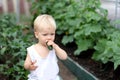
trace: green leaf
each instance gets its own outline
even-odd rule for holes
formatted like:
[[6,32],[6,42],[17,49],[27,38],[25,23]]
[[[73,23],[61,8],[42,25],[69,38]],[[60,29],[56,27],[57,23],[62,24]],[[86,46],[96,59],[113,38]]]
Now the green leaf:
[[105,39],[100,39],[97,43],[95,47],[94,45],[94,49],[99,52],[102,53],[105,49],[106,44],[107,40]]
[[117,68],[120,64],[120,59],[114,62],[114,70],[117,69]]
[[1,55],[5,55],[4,54],[7,48],[6,47],[2,47],[0,53]]
[[62,42],[64,45],[68,43],[73,42],[73,36],[71,35],[67,36],[67,35],[63,37]]
[[100,25],[96,25],[86,24],[85,26],[84,24],[85,30],[85,34],[86,36],[91,34],[92,33],[96,33],[101,31],[101,26]]
[[101,55],[101,53],[97,51],[95,51],[92,56],[92,59],[98,61],[100,61],[101,57],[100,53]]
[[87,49],[92,47],[93,46],[92,41],[93,40],[84,40],[80,39],[79,41],[77,40],[76,42],[78,46],[78,48],[74,53],[75,55],[79,55],[80,53],[81,52],[87,50]]

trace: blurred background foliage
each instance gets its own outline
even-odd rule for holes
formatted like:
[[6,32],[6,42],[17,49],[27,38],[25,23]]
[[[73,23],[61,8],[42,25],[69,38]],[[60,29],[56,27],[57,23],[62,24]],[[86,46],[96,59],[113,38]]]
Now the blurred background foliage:
[[0,26],[1,24],[0,33],[0,74],[3,78],[4,76],[6,80],[21,80],[25,79],[26,80],[27,78],[27,73],[28,73],[25,69],[24,71],[23,65],[26,54],[26,48],[32,44],[33,42],[32,37],[33,39],[33,37],[30,32],[30,28],[31,27],[20,24],[16,24],[15,17],[9,15],[5,15],[0,18]]
[[[104,64],[109,62],[113,62],[114,64],[114,69],[116,69],[120,64],[120,30],[115,28],[110,22],[107,18],[108,13],[106,9],[101,8],[101,5],[100,0],[50,0],[29,0],[31,3],[31,14],[30,21],[24,17],[23,16],[22,24],[16,24],[15,17],[9,15],[1,16],[0,21],[1,28],[0,29],[0,75],[8,80],[26,80],[27,78],[28,71],[24,70],[23,65],[26,54],[26,48],[35,42],[33,38],[34,38],[32,31],[33,23],[34,20],[38,15],[43,14],[48,14],[52,15],[55,19],[57,24],[57,35],[63,36],[62,37],[62,42],[65,46],[66,45],[73,42],[77,45],[77,49],[75,50],[74,55],[80,55],[81,53],[90,49],[94,50],[93,54],[92,59],[102,62]],[[23,24],[24,23],[28,23],[31,22],[31,23],[32,24],[28,25]]]

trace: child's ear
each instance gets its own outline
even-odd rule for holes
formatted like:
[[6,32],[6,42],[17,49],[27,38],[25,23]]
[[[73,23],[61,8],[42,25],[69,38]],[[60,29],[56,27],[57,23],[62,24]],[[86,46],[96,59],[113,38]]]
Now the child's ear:
[[38,38],[38,32],[34,32],[36,38]]

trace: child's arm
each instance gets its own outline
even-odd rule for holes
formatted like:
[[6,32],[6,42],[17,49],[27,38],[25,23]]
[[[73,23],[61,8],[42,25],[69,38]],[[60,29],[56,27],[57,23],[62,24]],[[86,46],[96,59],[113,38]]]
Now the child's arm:
[[53,47],[55,50],[56,54],[60,59],[65,60],[67,59],[67,53],[61,48],[56,44],[54,43]]
[[34,70],[38,67],[36,66],[33,65],[37,62],[36,61],[34,62],[31,61],[29,54],[27,54],[24,64],[24,68],[28,70]]
[[65,60],[67,59],[67,53],[55,43],[51,41],[50,42],[49,40],[48,45],[52,45],[52,46],[55,50],[56,54],[60,59]]

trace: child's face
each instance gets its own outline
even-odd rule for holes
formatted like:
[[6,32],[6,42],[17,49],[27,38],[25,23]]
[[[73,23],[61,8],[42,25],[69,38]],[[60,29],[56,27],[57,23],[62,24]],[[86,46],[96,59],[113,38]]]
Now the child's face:
[[43,45],[46,45],[46,42],[52,40],[50,41],[54,41],[55,37],[55,28],[53,27],[46,27],[44,28],[41,29],[43,30],[39,30],[36,32],[35,33],[36,38],[38,38],[39,43]]

